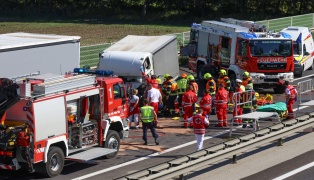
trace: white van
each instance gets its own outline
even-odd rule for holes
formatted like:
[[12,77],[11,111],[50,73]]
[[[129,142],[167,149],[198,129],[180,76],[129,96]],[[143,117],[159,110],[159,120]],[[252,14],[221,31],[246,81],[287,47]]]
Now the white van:
[[314,69],[313,56],[314,58],[314,45],[312,35],[310,29],[307,27],[287,27],[289,28],[285,28],[280,32],[284,32],[291,35],[294,42],[294,61],[295,59],[294,68],[294,75],[300,78],[303,74],[303,70],[304,71],[308,69],[310,70]]

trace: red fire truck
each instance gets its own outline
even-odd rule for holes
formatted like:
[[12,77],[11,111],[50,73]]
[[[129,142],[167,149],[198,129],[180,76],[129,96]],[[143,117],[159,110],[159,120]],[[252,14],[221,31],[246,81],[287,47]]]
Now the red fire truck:
[[190,42],[187,47],[189,50],[189,66],[193,71],[197,73],[198,78],[202,80],[204,73],[209,72],[214,75],[221,69],[226,69],[231,80],[231,86],[234,86],[236,78],[241,79],[244,71],[248,71],[253,79],[254,87],[273,88],[278,93],[283,93],[284,88],[278,85],[279,80],[292,80],[294,77],[293,73],[294,69],[293,42],[289,34],[281,32],[278,33],[269,31],[263,26],[247,21],[243,21],[232,19],[222,19],[222,21],[204,21],[200,24],[193,23],[191,27],[190,36]]
[[[102,156],[109,158],[116,156],[120,146],[120,139],[128,136],[128,127],[126,121],[128,109],[128,100],[125,86],[122,79],[115,77],[106,77],[87,74],[80,74],[86,70],[78,68],[72,74],[68,74],[67,77],[48,74],[30,76],[25,78],[21,81],[4,78],[0,79],[0,117],[1,121],[0,130],[0,169],[15,170],[22,168],[29,170],[31,172],[35,171],[43,173],[49,177],[53,177],[60,174],[64,166],[64,160],[66,159],[83,162]],[[108,71],[98,71],[99,74],[108,74]]]

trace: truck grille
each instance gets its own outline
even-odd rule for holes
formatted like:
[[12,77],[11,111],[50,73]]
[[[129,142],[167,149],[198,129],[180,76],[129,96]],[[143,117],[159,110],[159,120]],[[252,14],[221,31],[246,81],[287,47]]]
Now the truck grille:
[[261,70],[267,70],[282,69],[286,69],[286,63],[258,63],[258,69]]

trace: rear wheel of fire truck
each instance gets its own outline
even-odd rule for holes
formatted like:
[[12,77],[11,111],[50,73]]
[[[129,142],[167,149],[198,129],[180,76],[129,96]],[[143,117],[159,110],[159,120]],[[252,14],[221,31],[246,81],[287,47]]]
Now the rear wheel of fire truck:
[[273,89],[275,94],[283,94],[285,91],[285,86],[284,85],[280,85],[278,86]]
[[197,66],[197,77],[199,80],[203,80],[204,78],[203,77],[205,73],[205,65],[203,63],[199,63]]
[[37,169],[36,167],[36,170],[40,173],[44,174],[46,176],[50,177],[54,177],[58,175],[62,172],[64,165],[64,154],[62,150],[58,147],[53,146],[53,147],[50,148],[47,157],[47,163],[43,163],[39,164],[42,165]]
[[113,130],[109,130],[108,132],[104,146],[104,148],[115,149],[116,151],[116,152],[106,155],[105,157],[108,159],[112,158],[116,156],[119,150],[120,146],[120,137],[118,133],[119,132],[117,132]]
[[236,80],[236,76],[235,73],[231,72],[229,75],[230,83],[230,89],[231,91],[235,91]]

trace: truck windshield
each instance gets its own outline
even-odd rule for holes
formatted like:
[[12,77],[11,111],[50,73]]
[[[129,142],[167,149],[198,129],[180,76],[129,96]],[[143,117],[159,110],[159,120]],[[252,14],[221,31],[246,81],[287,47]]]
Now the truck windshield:
[[250,43],[250,51],[252,56],[291,56],[292,54],[292,42],[289,40],[251,40]]

